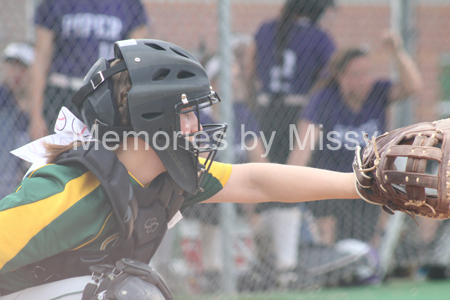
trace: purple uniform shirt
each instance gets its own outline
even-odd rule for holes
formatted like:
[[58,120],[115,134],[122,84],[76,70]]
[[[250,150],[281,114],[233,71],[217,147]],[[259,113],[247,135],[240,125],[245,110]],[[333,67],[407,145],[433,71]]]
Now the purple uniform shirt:
[[0,85],[0,139],[2,142],[2,146],[0,149],[0,168],[3,172],[0,172],[0,200],[4,198],[7,195],[14,191],[14,188],[18,185],[22,178],[24,170],[21,170],[22,162],[23,161],[9,152],[21,146],[22,146],[28,142],[28,135],[27,131],[29,120],[28,116],[20,110],[9,87],[5,85]]
[[126,39],[132,30],[147,23],[147,18],[145,10],[139,0],[44,0],[37,10],[35,17],[35,24],[50,29],[55,34],[53,59],[50,71],[83,78],[90,68],[100,57],[113,58],[113,45],[115,41]]
[[[357,145],[361,145],[362,149],[366,144],[363,136],[366,132],[370,138],[384,133],[386,129],[386,111],[388,104],[388,94],[392,85],[390,81],[386,80],[375,81],[372,89],[359,112],[354,112],[343,102],[338,86],[332,86],[323,89],[314,94],[304,112],[302,118],[319,126],[322,133],[319,137],[319,143],[315,146],[315,150],[312,158],[310,162],[310,166],[318,168],[344,172],[351,172],[354,153]],[[294,146],[296,146],[296,140],[294,140]]]
[[282,66],[277,66],[275,56],[275,39],[277,32],[277,22],[273,20],[262,25],[256,35],[257,55],[257,73],[262,83],[262,91],[268,93],[301,94],[306,95],[319,75],[320,71],[327,63],[335,49],[335,45],[325,32],[321,30],[306,20],[304,20],[295,24],[290,33],[286,49],[284,52],[284,62]]

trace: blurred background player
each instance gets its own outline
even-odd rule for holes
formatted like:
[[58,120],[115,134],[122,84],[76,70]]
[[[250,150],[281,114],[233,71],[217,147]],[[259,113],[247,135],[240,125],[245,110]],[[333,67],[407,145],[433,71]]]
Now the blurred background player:
[[112,46],[115,41],[130,38],[149,38],[147,13],[139,0],[44,0],[37,9],[35,14],[36,36],[36,62],[32,68],[31,95],[30,101],[35,106],[31,115],[30,138],[35,139],[43,136],[48,132],[53,132],[53,122],[57,117],[62,105],[64,105],[73,111],[76,111],[69,100],[82,85],[83,77],[99,57],[113,58]]
[[[294,148],[288,160],[289,164],[307,166],[343,172],[351,170],[351,166],[354,156],[354,151],[357,145],[366,146],[363,134],[367,133],[369,138],[383,134],[386,130],[386,115],[389,104],[419,92],[423,85],[421,75],[415,63],[405,50],[400,36],[391,32],[386,32],[383,37],[382,44],[396,62],[399,70],[400,80],[395,82],[385,78],[372,78],[370,55],[366,50],[358,48],[351,48],[338,51],[331,60],[326,76],[319,81],[314,89],[309,103],[298,122],[299,141],[304,145],[302,150],[294,140]],[[365,202],[358,202],[346,200],[326,201],[318,205],[312,203],[306,204],[320,220],[322,241],[326,244],[331,245],[336,241],[348,238],[352,238],[367,242],[371,242],[374,235],[380,210]],[[324,137],[319,145],[319,136]]]
[[[272,146],[269,153],[270,162],[285,164],[289,153],[289,124],[296,124],[301,109],[308,101],[308,94],[323,70],[335,49],[334,43],[331,37],[319,27],[318,21],[328,8],[334,5],[334,0],[287,0],[284,5],[278,18],[264,23],[257,32],[255,38],[255,68],[257,80],[256,86],[257,92],[257,111],[262,129],[267,140],[275,132]],[[276,224],[276,226],[268,226],[266,232],[273,242],[273,262],[265,262],[282,273],[296,268],[300,233],[300,221],[301,217],[298,204],[267,203],[258,205],[256,211],[259,212],[262,224]]]
[[29,141],[27,130],[28,130],[30,107],[27,101],[29,89],[29,78],[30,66],[34,60],[34,47],[28,43],[18,42],[9,44],[3,51],[3,60],[5,73],[3,82],[0,86],[0,138],[2,146],[0,150],[0,190],[0,199],[11,193],[21,180],[27,167],[23,163],[23,161],[9,154],[9,152],[20,146],[25,144]]

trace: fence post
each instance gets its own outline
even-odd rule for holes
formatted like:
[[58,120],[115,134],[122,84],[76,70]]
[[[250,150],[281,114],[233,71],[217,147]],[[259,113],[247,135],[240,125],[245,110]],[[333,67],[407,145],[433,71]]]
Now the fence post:
[[[223,151],[224,162],[229,163],[233,163],[234,159],[233,160],[234,128],[233,101],[231,70],[232,60],[231,37],[231,0],[217,0],[218,9],[219,49],[219,53],[221,61],[220,66],[220,94],[222,102],[220,108],[221,121],[226,122],[229,126],[227,130],[226,138],[228,145]],[[234,227],[236,215],[235,208],[233,203],[223,203],[221,206],[221,217],[220,222],[222,230],[223,257],[224,267],[222,282],[222,288],[225,293],[231,294],[236,292],[236,276],[233,251]]]
[[[399,33],[403,39],[406,51],[410,52],[411,54],[413,46],[412,31],[412,19],[411,0],[391,0],[391,29]],[[393,216],[390,216],[388,222],[386,232],[380,247],[380,256],[383,273],[383,278],[387,275],[390,269],[395,250],[398,245],[401,232],[403,228],[405,215],[402,213],[397,213]],[[411,98],[399,103],[394,104],[393,110],[393,114],[395,121],[392,125],[396,128],[406,126],[413,123],[415,119],[413,115]],[[394,66],[392,68],[392,78],[396,79],[398,77],[398,73]]]

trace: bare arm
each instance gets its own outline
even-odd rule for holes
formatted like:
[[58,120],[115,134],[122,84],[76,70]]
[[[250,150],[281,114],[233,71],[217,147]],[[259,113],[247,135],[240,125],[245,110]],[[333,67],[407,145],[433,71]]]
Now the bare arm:
[[252,163],[248,164],[234,165],[230,178],[224,188],[214,196],[206,201],[211,203],[230,202],[230,199],[237,203],[254,203],[275,201],[282,202],[299,202],[312,201],[326,199],[356,199],[360,198],[357,193],[355,187],[355,178],[353,173],[342,173],[305,167],[263,163]]
[[[247,156],[249,162],[258,163],[268,163],[269,161],[267,157],[264,157],[265,153],[265,149],[262,141],[260,137],[255,140],[250,140],[248,146],[251,147],[252,143],[256,142],[255,148],[251,150],[247,150]],[[256,224],[258,221],[258,214],[254,213],[257,205],[256,203],[247,203],[245,204],[241,203],[240,206],[244,211],[247,218],[251,224]]]
[[30,123],[29,130],[30,136],[33,140],[41,137],[47,134],[47,128],[42,114],[44,98],[44,93],[47,76],[50,66],[53,53],[53,47],[54,35],[52,31],[44,27],[36,26],[35,61],[31,69],[30,100]]
[[421,74],[416,64],[410,55],[405,50],[400,35],[391,32],[387,32],[384,37],[384,42],[385,46],[392,55],[398,67],[399,73],[400,81],[393,85],[389,93],[389,101],[395,101],[400,100],[417,93],[423,88],[423,82]]
[[303,149],[301,149],[294,139],[294,148],[290,153],[287,162],[288,165],[306,166],[310,159],[313,151],[313,147],[316,145],[319,138],[319,127],[315,124],[310,123],[308,120],[299,120],[297,127],[299,134],[300,143],[303,145]]

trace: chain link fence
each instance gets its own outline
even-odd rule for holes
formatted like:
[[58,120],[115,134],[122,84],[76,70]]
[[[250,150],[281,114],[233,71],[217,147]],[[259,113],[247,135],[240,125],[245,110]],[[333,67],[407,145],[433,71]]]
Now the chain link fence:
[[[42,98],[47,126],[50,132],[57,113],[79,87],[83,76],[98,57],[111,55],[111,44],[117,39],[136,36],[166,40],[181,46],[196,55],[207,71],[214,89],[225,95],[223,103],[200,117],[204,123],[233,120],[229,152],[218,156],[216,160],[236,163],[261,162],[302,165],[349,172],[357,144],[365,146],[364,132],[370,137],[413,122],[428,121],[450,116],[450,2],[441,0],[351,0],[284,1],[280,0],[186,1],[142,0],[142,9],[137,1],[122,1],[122,6],[108,7],[108,1],[4,0],[0,21],[0,49],[5,49],[12,42],[25,42],[42,46],[36,62],[41,66],[42,87],[26,77],[27,68],[11,59],[3,62],[0,117],[2,144],[0,160],[2,171],[2,196],[12,191],[27,168],[11,158],[9,151],[27,142],[29,99]],[[200,294],[237,292],[241,293],[307,289],[330,286],[378,283],[389,277],[432,278],[447,278],[450,255],[448,222],[386,215],[378,206],[355,200],[330,200],[298,204],[280,204],[274,203],[251,205],[233,205],[225,212],[219,204],[198,204],[188,209],[182,222],[169,231],[151,264],[164,276],[175,293]],[[401,43],[418,69],[404,65]],[[88,39],[85,44],[70,44],[73,37]],[[417,73],[425,88],[419,90],[413,79]],[[224,114],[222,107],[228,107],[233,114]],[[222,60],[228,53],[230,58],[225,65]],[[44,31],[36,35],[36,24]],[[394,30],[400,35],[389,35]]]

